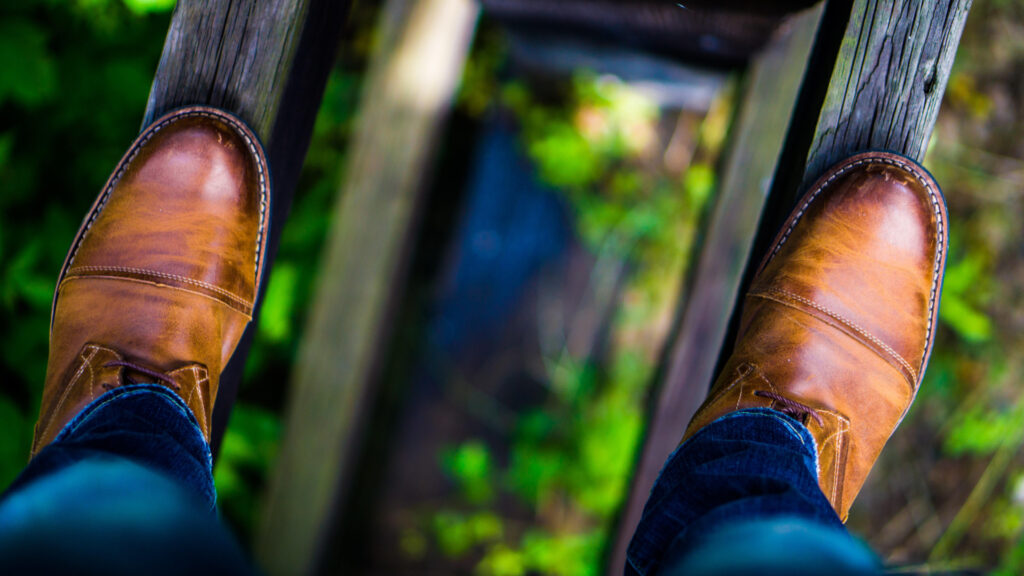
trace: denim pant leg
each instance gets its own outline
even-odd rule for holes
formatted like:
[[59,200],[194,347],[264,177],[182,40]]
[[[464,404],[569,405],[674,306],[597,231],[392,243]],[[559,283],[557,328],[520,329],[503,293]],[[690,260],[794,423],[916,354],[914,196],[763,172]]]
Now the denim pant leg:
[[0,572],[7,574],[207,574],[250,574],[255,573],[235,540],[216,518],[211,452],[191,411],[177,395],[160,385],[143,384],[119,387],[96,399],[69,423],[52,443],[39,452],[0,500]]
[[831,576],[877,574],[881,568],[877,559],[864,545],[849,535],[818,485],[817,453],[813,437],[801,423],[786,415],[766,408],[733,412],[711,423],[679,447],[670,457],[655,484],[627,553],[627,576],[663,576],[687,574],[697,576],[752,573],[790,575],[827,573]]

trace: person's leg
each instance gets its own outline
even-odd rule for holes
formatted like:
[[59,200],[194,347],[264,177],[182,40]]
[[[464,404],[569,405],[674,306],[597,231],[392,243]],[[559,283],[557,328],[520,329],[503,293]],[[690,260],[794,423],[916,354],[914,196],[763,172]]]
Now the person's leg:
[[702,575],[751,573],[764,574],[817,574],[822,565],[830,565],[835,576],[875,574],[879,565],[873,554],[846,532],[834,509],[818,487],[818,457],[813,436],[799,421],[783,413],[759,407],[730,413],[709,424],[682,445],[670,457],[655,484],[627,554],[627,575],[680,574]]
[[857,155],[832,167],[805,195],[776,238],[755,275],[743,305],[739,333],[733,352],[655,485],[629,550],[627,574],[744,574],[753,564],[766,567],[757,573],[844,573],[836,566],[847,566],[850,574],[872,573],[875,561],[842,528],[849,509],[882,448],[911,405],[920,384],[934,338],[948,234],[945,205],[937,185],[925,170],[912,161],[883,151]]
[[80,461],[93,459],[114,460],[127,460],[173,479],[209,511],[214,509],[216,497],[212,477],[212,455],[193,414],[177,395],[165,387],[153,384],[136,384],[113,389],[96,399],[66,425],[53,442],[40,451],[8,489],[8,494],[12,494],[40,479],[54,474]]
[[214,108],[190,107],[171,112],[148,126],[127,151],[83,222],[58,277],[53,304],[47,374],[28,467],[0,503],[0,572],[15,573],[22,567],[51,566],[41,573],[245,573],[250,569],[225,529],[217,523],[209,446],[212,416],[221,370],[229,362],[252,316],[263,275],[270,199],[268,166],[257,137],[238,119]]
[[211,452],[191,411],[177,395],[161,385],[144,384],[119,387],[94,400],[65,427],[53,442],[40,451],[0,500],[0,564],[6,573],[138,574],[141,566],[147,574],[249,574],[253,572],[239,546],[216,518]]

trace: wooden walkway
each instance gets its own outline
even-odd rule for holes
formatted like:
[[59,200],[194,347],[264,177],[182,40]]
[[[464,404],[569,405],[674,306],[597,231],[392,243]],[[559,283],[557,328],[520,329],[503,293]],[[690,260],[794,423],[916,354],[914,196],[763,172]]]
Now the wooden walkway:
[[[755,260],[804,188],[832,162],[863,149],[887,149],[921,160],[930,137],[971,0],[832,0],[792,20],[750,65],[746,93],[722,179],[724,186],[708,227],[696,273],[687,281],[691,295],[683,308],[657,389],[646,440],[606,573],[620,573],[628,540],[654,478],[710,384],[717,363],[729,353],[737,299]],[[368,78],[355,149],[340,198],[322,276],[294,382],[283,444],[257,549],[260,561],[271,574],[320,573],[338,506],[351,482],[351,464],[362,447],[365,408],[373,402],[376,377],[393,317],[389,312],[401,291],[410,245],[414,243],[423,174],[429,172],[432,146],[444,118],[473,34],[477,8],[470,0],[389,0],[385,5],[382,33]],[[185,104],[210,104],[235,112],[255,129],[267,146],[274,192],[269,253],[272,259],[288,211],[349,3],[337,0],[179,0],[150,96],[144,124],[166,111]],[[222,435],[252,337],[250,330],[223,377],[214,419],[215,447]],[[497,8],[515,2],[487,0]]]

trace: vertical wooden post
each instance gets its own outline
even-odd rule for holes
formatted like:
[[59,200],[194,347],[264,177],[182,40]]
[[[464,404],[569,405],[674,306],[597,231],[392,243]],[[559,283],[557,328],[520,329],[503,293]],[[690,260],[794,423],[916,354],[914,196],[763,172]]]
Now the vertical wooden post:
[[[143,127],[171,109],[190,104],[211,105],[232,111],[250,125],[266,146],[272,181],[271,225],[268,241],[268,267],[272,262],[312,133],[312,128],[347,13],[348,0],[178,0],[150,94]],[[223,433],[254,332],[251,325],[222,375],[214,416],[214,442],[215,452]]]
[[667,372],[648,426],[645,442],[610,556],[607,574],[621,574],[626,561],[626,548],[638,523],[649,493],[665,460],[679,442],[690,418],[704,398],[713,375],[718,350],[725,337],[729,316],[739,290],[743,269],[750,255],[753,240],[752,231],[756,228],[781,151],[782,139],[790,120],[821,13],[819,7],[799,16],[788,25],[788,32],[770,45],[756,60],[749,71],[743,102],[734,126],[730,149],[724,166],[718,198],[711,217],[674,342],[668,357]]
[[320,279],[294,374],[284,434],[256,547],[258,557],[271,575],[306,574],[319,571],[334,515],[350,487],[369,408],[374,400],[374,384],[390,325],[390,314],[401,291],[404,264],[414,236],[417,210],[421,205],[431,158],[470,44],[478,9],[472,0],[389,0],[383,8],[379,42],[370,64],[351,154],[324,257]]

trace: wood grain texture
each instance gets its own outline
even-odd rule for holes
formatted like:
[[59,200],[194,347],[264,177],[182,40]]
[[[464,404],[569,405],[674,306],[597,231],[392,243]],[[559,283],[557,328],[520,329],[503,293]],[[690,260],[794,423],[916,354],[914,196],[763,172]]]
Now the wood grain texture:
[[311,0],[235,0],[221,1],[183,0],[176,5],[148,103],[144,125],[170,110],[184,105],[201,103],[232,111],[248,123],[267,145],[269,140]]
[[[272,197],[266,268],[269,275],[312,132],[313,125],[347,13],[348,0],[178,0],[150,94],[143,127],[166,112],[183,105],[202,104],[223,108],[239,116],[255,130],[265,145],[270,168]],[[217,453],[252,341],[254,323],[250,325],[221,377],[213,419],[213,449]]]
[[462,70],[479,10],[473,0],[389,0],[384,7],[377,46],[370,62],[344,180],[292,382],[284,432],[255,552],[270,575],[307,574],[321,572],[339,502],[345,501],[361,451],[367,416],[375,398],[375,385],[389,333],[392,312],[401,293],[406,259],[413,238],[433,152]]
[[919,161],[923,159],[935,122],[972,0],[859,0],[853,4],[820,112],[807,158],[801,188],[805,188],[831,165],[856,152],[871,149],[883,149],[898,152]]
[[745,265],[750,258],[753,238],[781,152],[784,134],[790,122],[821,12],[819,7],[802,14],[788,24],[788,30],[759,56],[750,69],[742,106],[735,122],[729,152],[723,169],[718,198],[714,207],[674,341],[667,359],[668,365],[648,426],[646,438],[627,503],[622,516],[606,574],[620,574],[625,563],[628,543],[639,522],[645,503],[659,471],[680,440],[690,419],[704,398],[713,378],[717,353],[725,338],[731,311],[736,301]]

